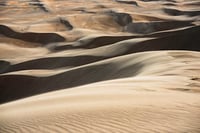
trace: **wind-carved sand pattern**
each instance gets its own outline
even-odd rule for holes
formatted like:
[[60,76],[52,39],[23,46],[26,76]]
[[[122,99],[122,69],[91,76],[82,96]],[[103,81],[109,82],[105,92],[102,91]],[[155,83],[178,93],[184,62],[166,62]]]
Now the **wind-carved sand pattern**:
[[46,132],[77,133],[180,133],[200,133],[200,66],[200,2],[195,0],[82,0],[0,0],[0,36],[0,133],[25,132],[42,133]]

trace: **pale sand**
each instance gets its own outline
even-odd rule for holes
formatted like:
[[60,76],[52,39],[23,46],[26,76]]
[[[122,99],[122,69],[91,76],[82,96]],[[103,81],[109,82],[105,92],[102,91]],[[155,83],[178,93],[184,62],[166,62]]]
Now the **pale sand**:
[[200,44],[200,25],[200,12],[198,0],[104,0],[92,0],[88,1],[82,0],[26,0],[22,1],[2,0],[0,3],[0,34],[0,133],[27,132],[47,133],[51,132],[72,133],[123,133],[200,133]]
[[[200,86],[199,66],[200,58],[200,54],[196,52],[180,52],[176,51],[172,52],[150,52],[125,56],[112,59],[102,62],[90,64],[95,66],[107,62],[115,62],[121,64],[118,72],[126,66],[131,66],[137,62],[141,62],[144,64],[144,68],[140,70],[137,76],[106,81],[69,89],[52,92],[1,105],[0,108],[0,116],[1,132],[11,132],[14,130],[21,132],[98,132],[182,132],[199,132],[200,119],[199,115],[200,111],[200,99],[199,94],[200,90],[198,86]],[[123,71],[123,73],[130,73],[138,68],[134,66]],[[85,78],[96,78],[95,74],[88,76],[86,73]],[[101,75],[104,79],[109,73],[109,71]],[[119,75],[118,77],[123,77],[123,75]]]

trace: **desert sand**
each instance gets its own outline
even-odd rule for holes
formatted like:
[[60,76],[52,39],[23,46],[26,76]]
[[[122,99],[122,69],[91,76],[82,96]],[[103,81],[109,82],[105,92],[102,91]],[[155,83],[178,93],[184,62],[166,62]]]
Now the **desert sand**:
[[195,0],[82,0],[0,0],[0,133],[15,133],[13,132],[26,133],[30,132],[37,133],[47,133],[51,132],[60,133],[200,133],[200,33],[200,2]]

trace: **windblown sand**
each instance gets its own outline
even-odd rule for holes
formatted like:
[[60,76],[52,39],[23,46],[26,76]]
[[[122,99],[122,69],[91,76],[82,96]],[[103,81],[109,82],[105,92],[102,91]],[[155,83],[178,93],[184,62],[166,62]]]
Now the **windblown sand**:
[[2,0],[0,2],[0,133],[26,132],[41,133],[49,132],[70,133],[172,133],[200,133],[200,33],[200,2],[195,0],[87,0]]

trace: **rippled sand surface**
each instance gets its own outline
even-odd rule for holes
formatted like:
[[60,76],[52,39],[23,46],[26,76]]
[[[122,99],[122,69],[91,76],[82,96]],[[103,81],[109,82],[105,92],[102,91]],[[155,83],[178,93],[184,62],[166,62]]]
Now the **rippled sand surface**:
[[46,132],[77,133],[155,133],[167,133],[171,132],[180,133],[200,133],[200,127],[200,30],[200,4],[199,0],[86,0],[0,0],[0,133],[25,132],[42,133]]

